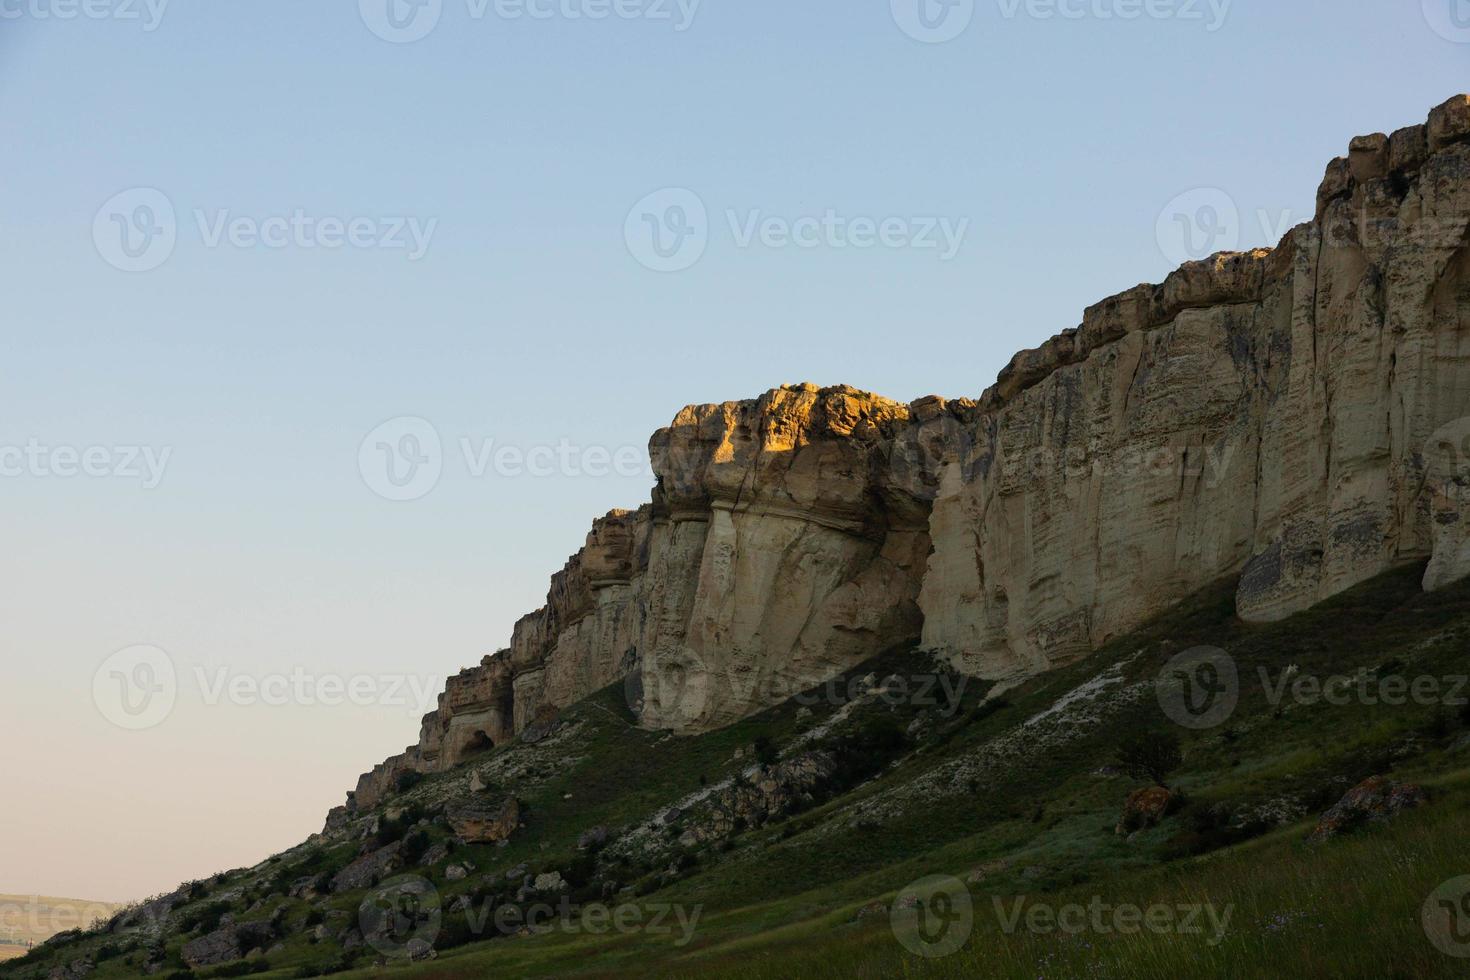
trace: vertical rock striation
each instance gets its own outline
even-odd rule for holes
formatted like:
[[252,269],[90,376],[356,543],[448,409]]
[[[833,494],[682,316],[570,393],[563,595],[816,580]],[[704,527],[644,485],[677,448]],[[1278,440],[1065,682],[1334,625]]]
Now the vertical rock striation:
[[1223,575],[1239,572],[1238,610],[1248,620],[1273,620],[1289,615],[1401,562],[1432,559],[1425,586],[1436,587],[1470,572],[1463,507],[1470,393],[1470,101],[1462,95],[1433,111],[1428,125],[1352,140],[1349,155],[1329,164],[1313,221],[1293,229],[1275,250],[1220,255],[1182,267],[1159,286],[1139,286],[1087,309],[1080,327],[1015,358],[981,400],[982,413],[948,467],[929,527],[935,547],[923,585],[924,642],[970,672],[996,678],[1033,673],[1073,660]]
[[1080,326],[1014,358],[978,401],[927,398],[907,406],[846,387],[785,386],[750,401],[688,407],[650,441],[657,483],[651,503],[596,520],[583,548],[553,577],[545,606],[516,623],[509,647],[451,679],[413,747],[362,776],[350,807],[373,806],[406,773],[445,769],[524,730],[539,718],[622,678],[644,726],[694,732],[724,725],[895,646],[924,644],[971,674],[996,679],[1030,675],[1074,660],[1224,575],[1239,574],[1237,609],[1248,620],[1280,619],[1401,562],[1428,560],[1426,589],[1470,575],[1470,95],[1435,108],[1427,124],[1359,138],[1326,171],[1314,220],[1292,230],[1275,249],[1217,255],[1089,307]]

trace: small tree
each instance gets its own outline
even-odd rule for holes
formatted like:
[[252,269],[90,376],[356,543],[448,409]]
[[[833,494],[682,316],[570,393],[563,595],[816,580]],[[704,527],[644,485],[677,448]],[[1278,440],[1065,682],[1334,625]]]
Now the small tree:
[[1149,780],[1163,788],[1168,789],[1167,778],[1182,765],[1182,754],[1179,739],[1173,732],[1146,732],[1119,745],[1115,756],[1117,764],[1125,773],[1136,778]]
[[754,742],[754,753],[759,764],[765,767],[769,767],[777,762],[780,753],[769,736],[763,735],[757,736]]

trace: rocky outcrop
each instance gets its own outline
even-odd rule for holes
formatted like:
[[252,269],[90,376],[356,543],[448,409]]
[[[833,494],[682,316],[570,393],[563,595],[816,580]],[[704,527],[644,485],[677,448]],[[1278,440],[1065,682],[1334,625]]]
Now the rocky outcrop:
[[727,723],[896,645],[918,641],[922,620],[917,601],[924,561],[929,549],[924,465],[910,442],[915,409],[845,387],[822,389],[808,385],[778,389],[755,401],[687,408],[652,440],[651,450],[657,479],[645,588],[647,611],[633,665],[641,680],[642,724],[682,731],[701,730]]
[[1135,790],[1126,798],[1120,819],[1114,830],[1117,835],[1123,836],[1158,825],[1168,813],[1176,798],[1169,789],[1158,786],[1151,786]]
[[520,825],[521,813],[519,801],[511,798],[499,804],[473,799],[451,804],[446,811],[446,820],[457,838],[467,844],[498,843],[510,838]]
[[1383,776],[1372,776],[1348,791],[1340,801],[1324,813],[1308,838],[1309,842],[1318,843],[1331,839],[1370,823],[1380,823],[1391,819],[1403,811],[1424,805],[1429,799],[1423,788],[1413,784],[1397,782]]
[[832,777],[837,768],[835,759],[827,752],[808,752],[770,767],[759,766],[747,771],[732,785],[718,790],[694,812],[686,815],[689,826],[680,834],[679,843],[685,846],[694,846],[731,837],[748,828],[754,828],[815,802],[815,792]]
[[1436,109],[1428,125],[1353,141],[1349,155],[1329,165],[1315,221],[1292,230],[1275,250],[1221,255],[1182,267],[1160,286],[1139,286],[1088,309],[1078,330],[1016,360],[981,400],[982,413],[948,461],[929,527],[934,546],[923,587],[924,642],[970,673],[996,678],[1030,674],[1071,661],[1223,575],[1239,574],[1238,612],[1251,621],[1283,618],[1400,562],[1432,559],[1426,585],[1438,586],[1470,572],[1462,499],[1444,476],[1468,457],[1447,438],[1470,412],[1470,131],[1465,96]]
[[189,967],[195,968],[229,962],[242,959],[253,950],[264,948],[276,934],[276,926],[270,922],[254,922],[228,925],[185,944],[181,951],[182,958]]
[[330,885],[331,892],[337,893],[370,887],[401,868],[404,864],[401,841],[396,841],[384,847],[360,857],[335,874]]
[[1222,254],[1183,266],[1159,285],[1141,285],[1087,308],[1079,325],[1014,358],[977,401],[924,398],[907,406],[847,387],[785,386],[753,400],[685,408],[649,445],[658,482],[649,504],[596,520],[584,546],[552,579],[545,606],[516,623],[508,647],[450,680],[435,712],[425,718],[417,744],[362,777],[350,805],[334,813],[329,829],[389,794],[404,774],[445,770],[620,678],[642,726],[690,733],[726,724],[893,647],[922,645],[972,676],[1018,678],[1073,661],[1224,576],[1238,576],[1237,609],[1249,621],[1280,619],[1402,562],[1427,562],[1426,589],[1470,575],[1470,95],[1437,107],[1426,124],[1358,138],[1326,170],[1313,220],[1292,230],[1275,249]]
[[630,700],[646,727],[691,731],[727,723],[896,645],[917,643],[923,621],[917,601],[926,554],[928,503],[936,488],[941,439],[947,403],[933,398],[910,407],[846,387],[799,385],[774,390],[756,400],[687,408],[652,438],[650,449],[658,479],[652,502],[635,511],[614,511],[595,522],[584,547],[552,579],[545,606],[516,623],[509,647],[450,679],[436,711],[424,718],[418,743],[362,776],[348,804],[328,817],[329,832],[391,793],[406,773],[444,770],[525,730],[552,709],[568,705],[622,678],[630,678]]

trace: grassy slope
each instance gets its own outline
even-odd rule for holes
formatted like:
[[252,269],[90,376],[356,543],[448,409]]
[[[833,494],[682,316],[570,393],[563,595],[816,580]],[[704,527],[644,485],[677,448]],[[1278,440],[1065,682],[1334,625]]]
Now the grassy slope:
[[[1470,793],[1470,751],[1450,752],[1463,721],[1426,706],[1270,704],[1259,668],[1274,682],[1285,665],[1324,676],[1383,666],[1408,676],[1464,674],[1470,667],[1470,588],[1426,596],[1418,592],[1418,567],[1394,572],[1284,623],[1253,627],[1234,620],[1228,587],[1210,590],[1141,632],[1109,645],[1092,658],[1007,694],[1012,705],[878,782],[913,780],[957,753],[967,753],[1113,663],[1127,662],[1126,675],[1144,680],[1175,651],[1203,643],[1226,648],[1241,666],[1242,702],[1226,728],[1193,737],[1178,781],[1201,806],[1220,800],[1240,805],[1289,798],[1311,804],[1300,819],[1263,837],[1195,859],[1176,859],[1177,818],[1129,843],[1112,832],[1128,780],[1095,776],[1122,732],[1155,725],[1158,707],[1147,700],[1042,765],[1028,764],[987,783],[973,796],[926,802],[861,833],[803,843],[775,828],[753,832],[733,856],[653,898],[709,904],[695,941],[684,949],[644,935],[594,943],[584,937],[548,936],[468,950],[403,973],[415,977],[468,977],[502,966],[518,973],[756,977],[815,976],[1090,976],[1267,975],[1411,977],[1464,975],[1465,962],[1443,956],[1428,943],[1419,924],[1419,908],[1437,883],[1470,870],[1461,842],[1470,825],[1463,806]],[[992,901],[1030,894],[1058,904],[1100,897],[1112,903],[1204,902],[1233,907],[1232,927],[1216,947],[1188,936],[1006,936]],[[855,910],[928,873],[958,876],[997,856],[1009,859],[1009,867],[972,886],[977,932],[963,952],[933,962],[908,955],[895,940],[885,915],[853,922]],[[1319,848],[1302,843],[1321,809],[1364,775],[1389,770],[1437,790],[1436,804],[1381,830]]]
[[[671,936],[545,934],[445,950],[436,962],[391,970],[406,977],[478,977],[486,975],[965,976],[1176,976],[1199,962],[1205,973],[1245,976],[1286,969],[1307,976],[1428,976],[1464,974],[1426,941],[1418,923],[1418,909],[1434,885],[1461,872],[1468,752],[1450,751],[1465,722],[1428,707],[1270,705],[1256,669],[1297,665],[1303,674],[1347,673],[1364,666],[1412,675],[1464,674],[1470,643],[1470,586],[1427,597],[1419,592],[1417,567],[1393,572],[1284,623],[1251,627],[1233,619],[1230,584],[1207,591],[1146,628],[1109,644],[1090,658],[1006,693],[998,710],[976,711],[984,685],[971,685],[953,721],[935,720],[933,733],[879,777],[808,812],[741,834],[728,847],[700,849],[695,866],[666,887],[638,862],[615,870],[620,884],[636,883],[643,903],[676,903],[702,911],[694,941],[678,947]],[[530,758],[511,787],[529,806],[526,829],[506,848],[461,849],[454,856],[495,875],[522,861],[534,871],[567,867],[580,832],[592,826],[627,827],[749,763],[731,757],[763,734],[781,745],[834,710],[821,703],[804,723],[789,703],[718,732],[682,739],[635,729],[616,687],[566,711],[573,733],[557,748],[509,746],[486,757],[488,764]],[[1288,810],[1288,826],[1199,858],[1188,811],[1129,841],[1113,833],[1122,798],[1139,784],[1104,769],[1119,738],[1161,724],[1153,697],[1104,699],[1092,724],[1071,727],[1057,746],[1009,742],[1006,736],[1075,687],[1111,670],[1122,689],[1142,690],[1172,653],[1199,643],[1226,648],[1240,665],[1243,697],[1235,715],[1222,730],[1185,734],[1186,760],[1177,780],[1198,812],[1214,803]],[[1051,902],[1205,901],[1234,908],[1230,929],[1217,947],[1190,936],[1004,936],[991,900],[1023,895]],[[1006,863],[969,887],[976,910],[975,936],[961,953],[932,962],[909,956],[895,940],[885,914],[855,920],[856,910],[929,873],[960,877],[996,859]],[[1363,775],[1389,770],[1438,788],[1436,804],[1377,831],[1318,849],[1301,844],[1317,813]],[[355,847],[302,849],[232,878],[239,912],[265,888],[259,883],[341,863]],[[271,975],[286,976],[331,956],[299,934],[270,959]],[[460,772],[431,777],[395,803],[431,804],[466,779]],[[100,962],[95,978],[135,976],[137,958],[121,955]],[[333,897],[330,907],[354,916],[361,894]],[[309,906],[280,900],[291,923],[303,921]],[[473,886],[437,881],[447,903]]]

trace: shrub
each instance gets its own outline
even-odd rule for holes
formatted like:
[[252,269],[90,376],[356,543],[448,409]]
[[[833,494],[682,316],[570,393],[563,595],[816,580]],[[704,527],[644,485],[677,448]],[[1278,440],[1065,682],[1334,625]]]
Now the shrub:
[[421,830],[415,829],[404,836],[402,846],[401,853],[405,861],[411,864],[417,863],[429,849],[430,845],[428,834]]
[[592,853],[582,852],[573,857],[562,873],[564,877],[572,887],[579,888],[587,885],[596,874],[597,864],[596,857]]
[[416,805],[405,809],[396,820],[391,820],[384,816],[380,818],[378,830],[374,838],[374,847],[381,848],[403,839],[415,826],[422,815],[421,811]]
[[880,713],[867,718],[847,732],[828,739],[824,745],[836,761],[835,771],[829,782],[830,789],[838,793],[846,791],[880,772],[891,761],[907,749],[909,742],[901,723],[890,714]]
[[181,916],[180,925],[183,932],[197,931],[201,933],[209,933],[219,928],[220,919],[232,908],[229,903],[221,901],[208,903],[192,908]]
[[1168,789],[1167,778],[1182,765],[1182,753],[1178,737],[1171,731],[1144,733],[1119,745],[1116,752],[1116,763],[1125,773],[1138,779],[1147,779],[1164,788]]
[[1249,840],[1268,831],[1272,826],[1265,821],[1257,819],[1236,825],[1232,822],[1231,815],[1234,808],[1227,804],[1186,799],[1179,809],[1180,820],[1184,829],[1170,840],[1165,849],[1165,855],[1169,860],[1200,855]]

